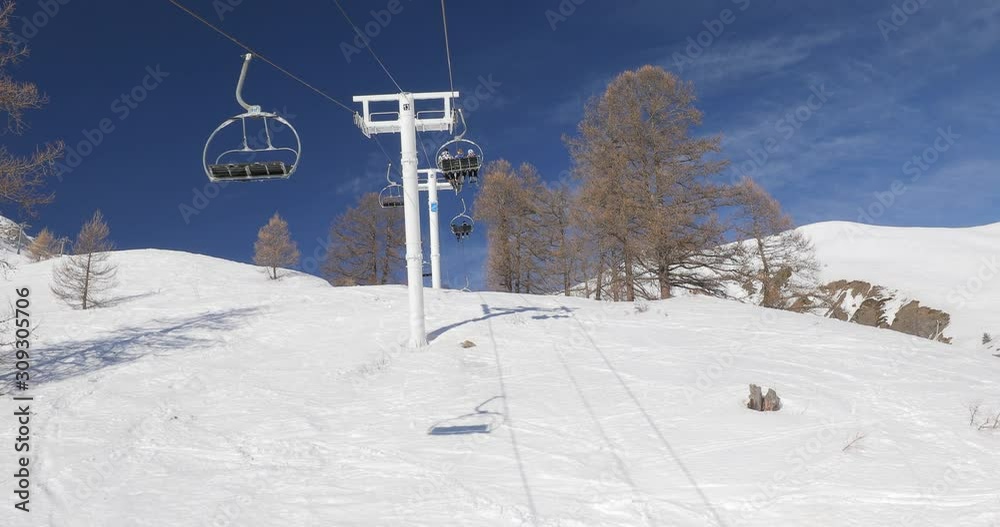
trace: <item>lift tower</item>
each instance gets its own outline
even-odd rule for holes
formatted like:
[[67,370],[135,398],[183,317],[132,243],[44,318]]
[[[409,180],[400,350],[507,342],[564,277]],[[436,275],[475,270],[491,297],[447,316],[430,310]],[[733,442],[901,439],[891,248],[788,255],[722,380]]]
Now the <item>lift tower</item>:
[[[417,141],[417,132],[440,131],[454,132],[455,118],[451,102],[459,96],[457,92],[409,93],[405,93],[353,97],[353,101],[362,103],[363,110],[361,114],[355,114],[355,123],[366,137],[371,138],[374,134],[400,134],[404,206],[410,336],[407,346],[413,350],[427,344],[425,324],[423,293],[422,248],[420,222]],[[441,101],[442,109],[416,112],[415,101]],[[398,110],[374,112],[370,109],[371,103],[392,103],[398,103]]]

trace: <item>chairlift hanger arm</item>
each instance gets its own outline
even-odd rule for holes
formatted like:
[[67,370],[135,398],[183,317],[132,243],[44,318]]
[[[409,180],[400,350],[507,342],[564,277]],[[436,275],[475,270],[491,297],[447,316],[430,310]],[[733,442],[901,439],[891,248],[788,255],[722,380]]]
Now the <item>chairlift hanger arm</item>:
[[249,113],[259,113],[262,107],[255,105],[251,105],[245,102],[242,96],[243,89],[250,62],[254,56],[251,52],[244,55],[244,62],[241,71],[236,90],[236,98],[238,103]]

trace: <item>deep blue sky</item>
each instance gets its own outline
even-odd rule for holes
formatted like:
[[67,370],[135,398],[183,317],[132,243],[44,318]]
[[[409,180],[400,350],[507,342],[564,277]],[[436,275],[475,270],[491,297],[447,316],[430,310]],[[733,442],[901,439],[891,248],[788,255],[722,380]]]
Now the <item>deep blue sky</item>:
[[[457,89],[468,96],[484,77],[500,85],[469,115],[470,135],[484,146],[488,157],[535,164],[548,179],[557,179],[570,163],[560,135],[573,132],[587,98],[599,92],[617,72],[649,63],[662,65],[695,82],[705,116],[703,134],[723,133],[726,155],[774,193],[800,224],[833,219],[858,220],[861,208],[873,211],[864,221],[889,225],[966,226],[1000,221],[997,134],[1000,124],[998,53],[1000,2],[987,0],[895,0],[725,0],[696,2],[637,0],[585,0],[564,20],[553,19],[559,0],[485,2],[451,1],[448,8]],[[252,102],[287,113],[304,139],[301,170],[289,181],[227,186],[187,223],[179,211],[208,183],[200,167],[202,145],[214,126],[238,110],[232,94],[243,51],[165,1],[66,0],[54,16],[43,16],[38,1],[20,0],[17,14],[47,22],[35,32],[16,21],[12,29],[31,38],[32,57],[12,70],[14,77],[34,81],[52,98],[45,110],[29,114],[32,127],[23,138],[5,136],[9,149],[22,152],[33,142],[61,138],[74,147],[107,117],[115,128],[74,171],[52,187],[58,198],[31,223],[72,236],[96,207],[104,210],[119,248],[173,248],[249,262],[257,229],[276,210],[286,217],[305,257],[316,253],[332,219],[361,193],[382,188],[385,156],[353,126],[351,115],[259,61],[252,66],[245,96]],[[228,1],[186,0],[187,5],[256,49],[346,104],[352,95],[393,92],[393,85],[366,52],[346,60],[340,46],[354,36],[331,0],[243,1],[220,18],[214,6]],[[401,0],[403,8],[371,43],[406,91],[440,91],[449,87],[438,1]],[[469,242],[463,263],[456,243],[445,236],[446,270],[453,284],[464,285],[464,264],[478,285],[483,244],[481,236]],[[149,66],[170,73],[125,120],[116,99],[143,82]],[[358,25],[374,21],[371,10],[384,9],[390,1],[343,0]],[[922,167],[905,163],[934,145],[942,129],[953,133]],[[902,182],[888,207],[878,205],[876,193],[890,191],[895,179]],[[707,22],[722,34],[694,45]],[[457,200],[447,194],[441,202],[446,217],[454,213]],[[399,139],[384,135],[383,144],[395,156]],[[916,12],[893,19],[894,5]],[[815,109],[786,116],[810,101]],[[770,137],[771,154],[760,156]],[[17,216],[8,204],[0,213]]]

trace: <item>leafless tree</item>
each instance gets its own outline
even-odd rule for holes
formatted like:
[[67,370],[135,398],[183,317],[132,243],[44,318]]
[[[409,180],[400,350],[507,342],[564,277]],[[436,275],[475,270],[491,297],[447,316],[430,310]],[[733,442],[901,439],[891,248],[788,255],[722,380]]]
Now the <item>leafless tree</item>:
[[795,230],[791,218],[783,212],[779,203],[769,193],[753,180],[746,178],[737,187],[737,201],[743,212],[734,227],[736,234],[743,242],[738,245],[741,258],[739,280],[744,289],[755,302],[766,307],[786,309],[792,307],[795,300],[817,292],[819,266],[813,246],[803,234]]
[[[733,255],[724,251],[725,225],[715,216],[731,191],[725,185],[713,183],[711,178],[725,168],[725,162],[711,160],[710,156],[720,151],[720,137],[694,137],[691,130],[701,124],[702,114],[694,105],[696,99],[693,87],[659,67],[645,66],[637,70],[624,72],[611,82],[604,94],[588,103],[576,136],[566,139],[582,183],[579,204],[587,218],[590,235],[598,237],[606,246],[603,252],[620,260],[602,260],[612,278],[611,285],[621,285],[623,300],[634,301],[637,296],[671,297],[674,288],[721,296],[726,292],[717,272],[733,264]],[[651,282],[656,290],[647,290]]]
[[296,244],[291,238],[287,222],[276,212],[270,219],[268,223],[259,230],[257,239],[254,245],[254,262],[258,265],[268,268],[268,276],[275,281],[278,277],[278,268],[292,266],[298,263],[300,255]]
[[572,209],[574,198],[569,187],[564,182],[554,185],[540,186],[535,197],[539,234],[539,251],[543,257],[543,272],[546,288],[551,291],[560,291],[566,296],[570,296],[576,283],[587,279],[583,272],[582,241],[574,220]]
[[[61,141],[37,146],[32,153],[24,156],[12,154],[6,146],[0,145],[0,199],[14,204],[29,214],[33,214],[36,206],[49,203],[54,199],[54,195],[44,189],[50,176],[56,173],[56,161],[62,157],[64,147]],[[7,72],[8,67],[19,62],[28,56],[29,50],[23,43],[14,41],[10,31],[15,5],[14,1],[2,1],[0,5],[0,112],[7,114],[6,131],[19,135],[24,133],[28,126],[25,116],[26,111],[42,108],[48,101],[33,83],[13,79]]]
[[380,206],[378,195],[374,193],[367,193],[360,198],[357,205],[348,209],[334,220],[330,233],[331,246],[322,268],[323,276],[335,286],[365,285],[380,285],[399,282],[401,272],[405,265],[403,256],[404,242],[403,211],[395,208],[384,209]]
[[509,162],[501,159],[487,166],[482,177],[481,189],[476,199],[474,208],[477,218],[488,227],[486,275],[488,287],[502,291],[522,293],[547,293],[546,274],[550,267],[552,243],[550,226],[545,221],[551,217],[543,212],[542,198],[546,191],[536,168],[524,162],[516,171]]
[[54,237],[52,233],[47,228],[43,228],[28,247],[29,258],[35,262],[46,260],[59,255],[59,243]]
[[109,239],[110,229],[99,210],[82,228],[74,245],[74,254],[63,259],[53,270],[53,283],[51,287],[53,293],[70,306],[86,310],[90,308],[101,307],[108,303],[107,293],[117,285],[117,266],[110,261],[110,252],[113,248],[113,244]]

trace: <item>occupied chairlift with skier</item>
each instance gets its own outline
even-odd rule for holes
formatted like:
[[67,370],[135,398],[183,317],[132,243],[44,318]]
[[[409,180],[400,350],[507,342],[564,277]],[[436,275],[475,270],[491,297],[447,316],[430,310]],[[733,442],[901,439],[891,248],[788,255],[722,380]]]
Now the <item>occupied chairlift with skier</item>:
[[[451,184],[456,193],[460,192],[464,183],[469,182],[477,182],[479,171],[482,165],[483,159],[482,149],[476,143],[463,138],[468,129],[461,108],[455,111],[462,121],[463,129],[462,133],[440,147],[437,157],[437,163],[446,181]],[[451,151],[452,147],[456,148],[453,156]]]

